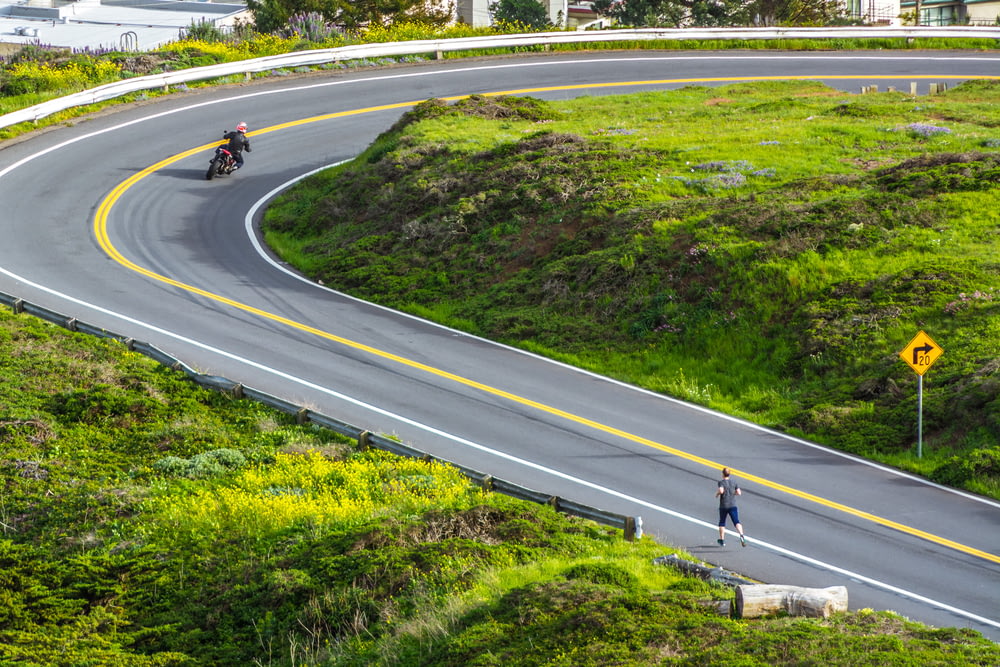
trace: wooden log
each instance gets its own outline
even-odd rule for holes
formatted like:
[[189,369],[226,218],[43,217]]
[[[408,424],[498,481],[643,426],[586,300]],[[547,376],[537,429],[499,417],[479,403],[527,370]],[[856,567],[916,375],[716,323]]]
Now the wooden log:
[[682,559],[674,553],[666,556],[657,557],[652,561],[656,565],[669,565],[688,575],[734,587],[740,584],[754,584],[752,580],[741,577],[720,567],[715,567]]
[[821,618],[827,618],[833,613],[847,610],[848,606],[847,588],[843,586],[835,586],[821,589],[782,585],[757,584],[736,586],[735,614],[737,618],[755,618],[785,612],[792,616],[803,616]]

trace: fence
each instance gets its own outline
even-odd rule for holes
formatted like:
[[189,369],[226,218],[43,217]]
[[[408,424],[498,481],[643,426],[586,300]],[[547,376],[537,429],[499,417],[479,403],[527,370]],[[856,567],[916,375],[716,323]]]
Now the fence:
[[360,448],[373,447],[401,456],[439,462],[454,466],[468,478],[483,488],[520,499],[549,505],[557,511],[623,530],[624,539],[631,541],[642,536],[642,521],[640,516],[628,516],[605,511],[570,500],[524,487],[428,454],[398,441],[309,409],[224,377],[201,374],[174,357],[148,343],[133,339],[84,322],[0,291],[0,303],[10,307],[14,313],[22,313],[31,315],[73,331],[120,341],[130,349],[144,355],[163,365],[185,373],[190,379],[205,388],[256,401],[287,414],[294,415],[299,423],[311,423],[357,441]]
[[315,66],[343,61],[427,54],[439,59],[446,52],[500,49],[506,50],[529,46],[549,47],[562,44],[605,44],[609,43],[690,40],[859,39],[973,38],[1000,39],[1000,26],[986,27],[971,26],[929,27],[880,26],[874,27],[813,28],[789,27],[702,29],[698,28],[618,30],[538,33],[356,45],[291,53],[162,73],[122,80],[56,99],[0,116],[0,128],[24,122],[32,122],[72,107],[97,103],[135,92],[234,75],[244,75],[288,68]]

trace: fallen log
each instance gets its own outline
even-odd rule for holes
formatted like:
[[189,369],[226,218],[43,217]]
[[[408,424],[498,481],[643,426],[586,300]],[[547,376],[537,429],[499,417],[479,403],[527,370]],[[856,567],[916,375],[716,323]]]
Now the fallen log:
[[785,612],[792,616],[803,616],[821,618],[827,618],[833,613],[848,610],[848,598],[846,586],[834,586],[826,588],[809,588],[786,585],[752,584],[736,586],[735,614],[736,618],[756,618]]
[[682,559],[675,554],[654,558],[653,563],[657,565],[669,565],[688,575],[734,587],[739,584],[753,584],[753,581],[742,577],[721,567],[714,567],[695,562]]

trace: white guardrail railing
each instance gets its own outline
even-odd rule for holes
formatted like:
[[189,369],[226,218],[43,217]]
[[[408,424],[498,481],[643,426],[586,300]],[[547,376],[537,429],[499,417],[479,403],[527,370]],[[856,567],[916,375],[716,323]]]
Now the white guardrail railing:
[[136,77],[104,85],[52,100],[0,116],[0,128],[24,122],[32,122],[70,108],[104,101],[135,92],[227,76],[345,61],[409,55],[431,54],[439,58],[445,52],[569,44],[671,40],[855,39],[973,38],[1000,39],[1000,27],[961,26],[957,27],[926,27],[884,26],[880,27],[807,28],[787,27],[706,29],[691,28],[555,32],[368,44],[304,51]]

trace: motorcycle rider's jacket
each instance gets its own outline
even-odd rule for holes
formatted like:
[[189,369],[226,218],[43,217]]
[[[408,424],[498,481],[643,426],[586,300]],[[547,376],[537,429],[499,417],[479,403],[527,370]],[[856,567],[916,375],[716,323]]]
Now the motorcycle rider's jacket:
[[227,149],[237,158],[243,150],[251,152],[250,144],[249,140],[244,133],[235,130],[227,132],[222,137],[228,141]]

